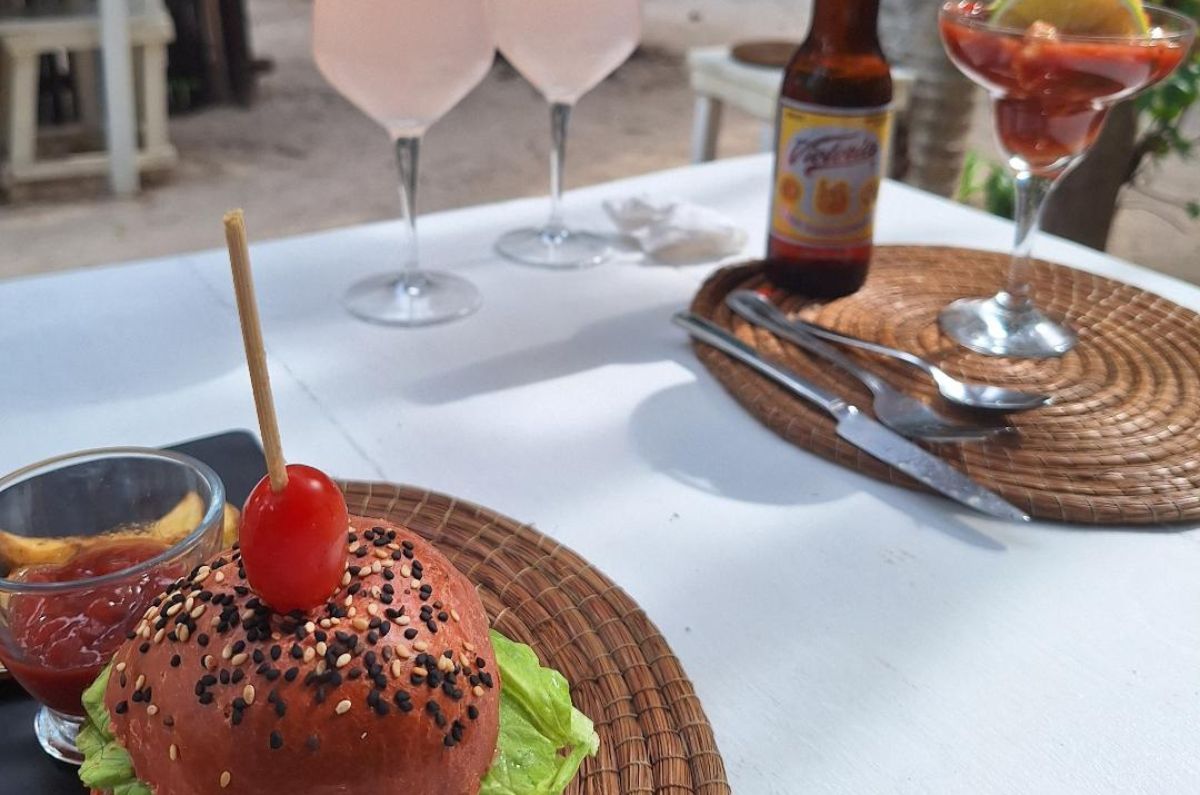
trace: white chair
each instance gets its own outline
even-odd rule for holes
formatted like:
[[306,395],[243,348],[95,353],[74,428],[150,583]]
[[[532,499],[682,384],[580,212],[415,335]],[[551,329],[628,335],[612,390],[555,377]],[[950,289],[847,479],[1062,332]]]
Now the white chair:
[[[69,52],[76,81],[76,95],[80,100],[80,115],[85,127],[99,127],[99,87],[96,74],[96,62],[101,40],[100,20],[94,3],[70,0],[52,5],[51,10],[34,13],[26,10],[0,12],[0,137],[5,149],[5,159],[0,166],[0,186],[72,177],[97,176],[107,173],[110,159],[106,150],[84,152],[53,158],[39,158],[37,119],[39,56],[48,53]],[[129,40],[132,47],[139,133],[137,164],[140,170],[162,169],[174,165],[178,154],[168,139],[166,46],[174,37],[174,24],[160,0],[129,0]]]
[[[692,48],[687,55],[691,85],[696,96],[691,150],[693,163],[708,162],[715,158],[724,105],[730,105],[763,122],[761,147],[765,152],[773,148],[774,124],[783,74],[783,69],[750,65],[735,60],[728,46]],[[894,105],[900,113],[907,108],[914,76],[907,70],[895,67],[892,71],[894,86]]]

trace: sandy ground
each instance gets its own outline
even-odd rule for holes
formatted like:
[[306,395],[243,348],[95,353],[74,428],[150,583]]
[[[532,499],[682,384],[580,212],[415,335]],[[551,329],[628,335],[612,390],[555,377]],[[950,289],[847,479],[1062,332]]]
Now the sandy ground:
[[[172,120],[171,133],[182,159],[172,173],[153,179],[138,198],[118,201],[104,196],[102,184],[69,183],[28,190],[0,209],[0,277],[183,252],[222,245],[219,216],[232,205],[246,208],[255,238],[262,239],[392,217],[399,211],[391,150],[382,132],[330,89],[317,72],[309,55],[308,0],[255,0],[251,5],[256,51],[275,60],[275,71],[262,80],[260,99],[251,110],[220,108]],[[578,186],[687,163],[693,100],[678,49],[689,37],[711,40],[730,21],[720,18],[722,3],[698,3],[688,12],[681,3],[647,5],[652,43],[581,102],[574,113],[568,156],[567,186]],[[502,64],[462,103],[431,130],[422,149],[421,209],[428,211],[547,192],[548,115],[540,97],[510,69]],[[1200,225],[1173,218],[1174,225],[1141,208],[1122,213],[1111,249],[1119,255],[1200,282]],[[757,151],[759,123],[728,112],[721,141],[722,156]],[[1200,168],[1194,165],[1167,168],[1156,190],[1183,195],[1200,183]],[[1161,205],[1130,195],[1128,205],[1161,212]],[[977,149],[991,151],[981,112]]]

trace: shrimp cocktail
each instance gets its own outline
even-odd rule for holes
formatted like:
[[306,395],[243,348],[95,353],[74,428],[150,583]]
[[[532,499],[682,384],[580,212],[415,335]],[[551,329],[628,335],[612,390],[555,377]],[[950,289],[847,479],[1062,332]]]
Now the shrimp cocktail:
[[969,348],[986,354],[1035,358],[1059,356],[1075,345],[1075,332],[1044,315],[1034,304],[1028,281],[1032,244],[1044,200],[1056,182],[1082,159],[1098,137],[1110,108],[1170,75],[1190,53],[1196,25],[1184,16],[1157,8],[1141,6],[1138,0],[1006,0],[990,4],[973,0],[947,3],[940,12],[940,33],[950,58],[966,75],[990,92],[998,143],[1015,175],[1017,195],[1017,233],[1008,287],[990,299],[960,299],[941,312],[941,327],[949,336]]

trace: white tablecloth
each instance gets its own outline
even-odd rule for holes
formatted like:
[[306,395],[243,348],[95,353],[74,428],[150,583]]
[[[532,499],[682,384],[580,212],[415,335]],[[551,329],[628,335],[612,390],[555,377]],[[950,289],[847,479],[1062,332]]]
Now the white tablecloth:
[[[439,214],[421,222],[426,263],[451,267],[483,288],[485,308],[465,322],[417,331],[376,328],[351,320],[335,302],[345,284],[397,262],[398,224],[378,224],[256,245],[253,256],[286,453],[343,477],[409,482],[465,497],[534,524],[589,558],[629,591],[658,623],[697,684],[737,793],[1006,793],[1194,793],[1200,786],[1200,539],[1194,533],[1095,531],[1042,524],[1019,527],[976,516],[940,499],[903,491],[839,469],[779,440],[743,412],[699,366],[668,316],[685,305],[712,266],[669,268],[622,263],[582,272],[550,273],[506,264],[491,253],[491,243],[504,229],[541,220],[545,202],[528,200]],[[255,423],[224,252],[212,252],[0,284],[0,470],[82,447],[121,444],[159,445]],[[752,234],[748,252],[761,251],[770,160],[757,156],[655,174],[572,193],[566,202],[572,220],[601,228],[600,200],[641,191],[684,196],[731,214]],[[891,183],[881,199],[878,240],[1007,248],[1009,227],[995,219]],[[1200,289],[1066,243],[1046,240],[1039,254],[1131,282],[1200,310]],[[213,209],[213,244],[222,241],[218,208]]]

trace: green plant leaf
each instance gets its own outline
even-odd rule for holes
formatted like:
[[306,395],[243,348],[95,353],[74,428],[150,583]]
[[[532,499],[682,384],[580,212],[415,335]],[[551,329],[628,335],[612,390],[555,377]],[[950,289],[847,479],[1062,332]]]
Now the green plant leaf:
[[981,161],[978,155],[973,151],[968,151],[965,156],[959,180],[954,195],[955,200],[966,204],[978,193],[977,174]]
[[1015,188],[1012,177],[1004,168],[993,164],[983,184],[984,205],[987,210],[993,214],[1011,220],[1015,214]]
[[[1200,48],[1194,47],[1190,55],[1175,73],[1138,97],[1136,104],[1143,130],[1135,145],[1135,157],[1128,171],[1132,179],[1142,174],[1145,164],[1158,165],[1169,157],[1190,158],[1194,153],[1197,139],[1187,134],[1182,126],[1189,112],[1200,100]],[[1162,0],[1162,5],[1190,16],[1200,22],[1200,0]],[[1189,216],[1195,218],[1197,202],[1189,201],[1183,206]]]

